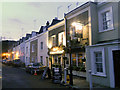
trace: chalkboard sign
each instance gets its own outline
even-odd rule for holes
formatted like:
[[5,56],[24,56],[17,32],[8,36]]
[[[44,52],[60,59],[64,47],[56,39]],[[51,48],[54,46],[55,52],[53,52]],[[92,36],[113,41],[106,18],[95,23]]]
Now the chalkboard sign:
[[52,78],[53,83],[60,83],[62,79],[62,77],[61,68],[53,68],[53,80]]

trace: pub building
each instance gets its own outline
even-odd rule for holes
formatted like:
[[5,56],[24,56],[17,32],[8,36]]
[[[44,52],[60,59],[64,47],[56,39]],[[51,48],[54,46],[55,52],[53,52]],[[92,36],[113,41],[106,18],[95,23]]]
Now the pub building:
[[[66,14],[65,13],[65,18],[66,26],[65,24],[66,28],[65,26],[66,30],[65,29],[66,33],[66,43],[67,41],[66,46],[67,48],[71,48],[71,58],[73,69],[72,73],[74,74],[72,75],[83,76],[81,77],[86,77],[86,58],[85,47],[89,45],[89,31],[88,16],[88,11],[82,7],[82,8],[80,7],[76,9]],[[69,49],[68,52],[65,53],[69,55],[70,51],[69,53]]]
[[49,61],[49,66],[51,70],[52,68],[52,67],[56,65],[56,64],[62,67],[63,69],[64,67],[64,63],[63,58],[65,51],[64,50],[65,44],[66,46],[65,39],[65,23],[64,19],[62,20],[54,19],[53,18],[53,22],[56,20],[58,21],[56,24],[52,25],[48,28],[48,47]]

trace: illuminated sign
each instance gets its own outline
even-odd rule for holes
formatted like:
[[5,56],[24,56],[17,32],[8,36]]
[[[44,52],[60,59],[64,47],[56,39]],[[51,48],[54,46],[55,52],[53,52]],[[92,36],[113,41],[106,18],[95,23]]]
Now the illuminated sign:
[[51,50],[50,54],[63,54],[64,52],[64,50],[61,51],[57,50],[59,51],[54,51],[56,52],[52,51]]

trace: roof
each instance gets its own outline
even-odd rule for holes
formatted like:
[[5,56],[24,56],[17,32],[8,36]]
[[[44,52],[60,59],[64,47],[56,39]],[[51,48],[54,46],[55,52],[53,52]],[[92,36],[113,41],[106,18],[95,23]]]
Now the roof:
[[53,19],[51,25],[48,26],[48,28],[64,20],[65,19],[60,20],[56,19]]
[[41,27],[38,33],[39,34],[43,32],[43,27],[45,26],[41,26]]
[[85,3],[76,8],[65,14],[65,16],[69,14],[83,6],[87,5],[87,4],[91,3],[98,4],[95,2],[89,1]]

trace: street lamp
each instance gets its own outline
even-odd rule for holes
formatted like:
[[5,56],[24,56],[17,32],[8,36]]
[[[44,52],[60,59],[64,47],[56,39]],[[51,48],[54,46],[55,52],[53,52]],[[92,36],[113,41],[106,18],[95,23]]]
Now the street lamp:
[[75,22],[73,22],[72,25],[73,26],[77,29],[75,30],[82,30],[83,26],[82,28],[82,24]]

